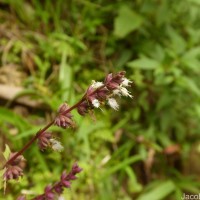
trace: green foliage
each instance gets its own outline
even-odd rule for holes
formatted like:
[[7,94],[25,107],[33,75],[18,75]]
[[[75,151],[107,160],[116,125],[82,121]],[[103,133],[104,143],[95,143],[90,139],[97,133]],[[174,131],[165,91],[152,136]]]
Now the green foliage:
[[[55,112],[60,104],[65,101],[71,105],[79,99],[93,79],[102,80],[106,73],[126,70],[129,78],[133,80],[132,92],[134,96],[133,100],[119,99],[121,109],[117,112],[105,108],[96,112],[96,122],[88,117],[83,118],[73,111],[74,118],[77,123],[75,130],[61,130],[56,127],[51,127],[65,147],[64,153],[39,152],[37,145],[33,145],[24,155],[27,160],[27,165],[24,178],[17,184],[7,184],[8,192],[5,199],[14,199],[25,188],[30,198],[35,194],[41,193],[47,184],[57,181],[62,170],[68,169],[76,159],[83,170],[78,180],[73,183],[71,190],[66,191],[64,195],[67,199],[106,199],[110,200],[121,199],[126,200],[135,199],[142,200],[181,199],[183,193],[200,193],[200,186],[198,182],[200,158],[199,148],[200,116],[200,84],[199,80],[200,70],[200,35],[199,14],[200,4],[198,0],[175,1],[171,0],[140,0],[108,1],[104,0],[84,1],[66,1],[62,0],[52,1],[44,1],[34,0],[28,1],[0,0],[1,10],[0,65],[0,70],[8,65],[18,66],[18,70],[26,76],[20,80],[20,86],[26,90],[16,96],[7,108],[2,102],[0,110],[0,133],[12,151],[17,151],[45,124],[49,121],[52,115],[51,111]],[[39,109],[26,108],[28,114],[17,113],[15,99],[28,95],[33,100],[41,100],[46,106]],[[0,83],[9,84],[14,78],[6,82],[0,77]]]
[[5,193],[6,188],[6,184],[4,180],[3,176],[5,172],[5,169],[2,169],[4,164],[5,164],[5,163],[9,158],[11,151],[8,145],[6,143],[5,148],[5,149],[3,153],[1,154],[0,155],[1,162],[0,177],[1,178],[0,183],[0,190],[2,190],[3,188],[4,192]]
[[139,200],[146,200],[151,199],[158,200],[162,199],[166,197],[171,193],[174,191],[175,187],[174,183],[170,181],[166,181],[164,182],[158,183],[158,185],[156,185],[155,189],[151,189],[148,193],[145,194],[140,196],[138,199]]
[[123,5],[125,6],[120,7],[118,16],[115,20],[115,23],[114,32],[116,36],[123,38],[133,31],[134,30],[138,29],[142,24],[142,17],[136,13],[131,9],[127,6]]

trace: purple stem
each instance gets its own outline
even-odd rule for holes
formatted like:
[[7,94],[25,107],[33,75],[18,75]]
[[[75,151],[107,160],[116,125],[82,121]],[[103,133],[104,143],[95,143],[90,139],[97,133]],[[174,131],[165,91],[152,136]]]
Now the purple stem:
[[[45,132],[47,129],[53,125],[55,120],[52,120],[51,122],[46,125],[43,129],[39,130],[33,138],[19,151],[4,164],[3,168],[4,168],[9,164],[10,164],[19,156],[23,154],[23,152],[27,150],[35,140],[37,140],[41,134]],[[86,100],[86,94],[85,94],[80,101],[79,101],[68,109],[61,114],[65,114],[76,108],[85,100]],[[91,93],[89,94],[92,95],[97,91],[105,87],[107,85],[104,85],[100,87]]]

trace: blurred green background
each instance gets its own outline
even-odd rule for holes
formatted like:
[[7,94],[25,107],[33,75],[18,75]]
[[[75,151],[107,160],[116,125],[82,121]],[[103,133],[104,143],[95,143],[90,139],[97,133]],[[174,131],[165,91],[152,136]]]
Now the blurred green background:
[[55,114],[59,105],[65,101],[71,106],[79,100],[92,80],[102,81],[106,74],[123,70],[127,72],[126,76],[133,81],[131,89],[134,99],[119,98],[120,108],[118,112],[105,108],[95,111],[96,121],[92,120],[90,116],[82,117],[73,110],[73,115],[77,125],[74,130],[52,127],[51,129],[64,145],[65,149],[62,153],[58,153],[50,151],[41,152],[35,143],[24,155],[27,160],[24,178],[17,182],[12,182],[7,185],[7,194],[0,199],[14,200],[19,194],[25,193],[29,199],[42,192],[45,186],[58,180],[63,169],[69,170],[72,164],[76,161],[84,169],[77,180],[73,182],[71,189],[65,190],[64,198],[70,200],[162,200],[180,200],[184,194],[200,194],[200,86],[200,0],[95,0],[91,1],[81,0],[58,0],[54,1],[46,0],[0,0],[0,143],[2,152],[6,143],[14,151],[18,151],[37,131],[51,120]]

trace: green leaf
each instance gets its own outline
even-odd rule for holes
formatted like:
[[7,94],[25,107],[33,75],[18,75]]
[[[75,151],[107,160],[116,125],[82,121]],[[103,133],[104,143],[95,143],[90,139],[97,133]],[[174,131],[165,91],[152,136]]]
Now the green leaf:
[[8,160],[8,159],[10,155],[11,151],[8,145],[6,143],[5,147],[5,151],[3,153],[5,159]]
[[114,25],[114,34],[119,37],[122,38],[124,37],[134,30],[138,29],[142,24],[143,20],[143,18],[138,14],[134,11],[132,10],[127,6],[122,6],[119,11],[118,15],[115,20]]
[[30,124],[24,119],[15,113],[11,111],[8,109],[1,107],[0,110],[0,120],[4,122],[8,122],[14,125],[15,126],[17,126],[20,130],[21,131],[25,129],[30,128]]
[[101,128],[103,129],[100,129],[93,133],[93,136],[98,139],[102,139],[106,141],[113,142],[114,140],[113,132],[108,129],[107,129]]
[[32,129],[27,129],[21,132],[19,132],[21,133],[15,136],[15,140],[17,140],[31,136],[36,134],[39,130],[40,129],[44,127],[42,126],[38,126],[34,127],[30,128]]
[[178,200],[182,199],[183,194],[182,190],[181,190],[178,188],[176,188],[175,195],[176,198],[174,199]]
[[11,151],[8,145],[6,143],[4,152],[0,154],[0,170],[1,168],[0,173],[0,189],[4,187],[4,190],[5,192],[6,184],[3,180],[3,174],[4,174],[6,169],[4,168],[5,169],[1,169],[9,158]]
[[112,159],[108,162],[116,161],[114,160],[121,158],[119,157],[126,155],[127,153],[128,155],[131,149],[132,147],[133,149],[134,143],[133,141],[127,141],[127,142],[120,146],[118,147],[120,148],[116,149],[117,150],[113,152],[112,157]]
[[0,171],[0,191],[4,186],[3,175],[5,172],[5,168],[1,170]]
[[62,90],[64,90],[62,94],[62,100],[65,101],[69,99],[70,89],[72,78],[72,70],[68,63],[67,62],[67,55],[65,50],[62,55],[62,58],[60,66],[59,76],[59,80],[61,87]]
[[198,73],[199,69],[200,61],[199,62],[200,51],[200,47],[196,47],[192,48],[183,54],[182,59],[181,57],[181,62],[189,68],[187,69],[190,69],[195,72]]
[[200,192],[200,188],[198,187],[200,187],[199,182],[194,180],[195,179],[182,179],[177,183],[179,187],[179,188],[185,191],[190,192],[196,194],[198,194]]
[[186,42],[182,36],[183,35],[179,34],[177,30],[171,27],[168,27],[168,33],[170,40],[170,44],[172,48],[175,52],[173,53],[179,54],[184,52],[186,48]]
[[126,172],[129,178],[129,180],[128,184],[130,188],[130,191],[133,192],[140,192],[142,189],[142,185],[137,181],[137,177],[135,173],[134,172],[131,167],[127,166],[125,169]]
[[193,3],[199,5],[200,5],[200,1],[198,0],[188,0],[188,2]]
[[160,66],[160,63],[157,61],[153,59],[146,57],[142,57],[140,58],[135,60],[128,63],[127,66],[131,68],[138,69],[148,70],[152,70]]
[[166,181],[162,183],[161,183],[156,187],[148,192],[141,195],[137,200],[160,200],[165,198],[175,190],[175,186],[173,182],[169,180],[170,181]]
[[140,155],[136,155],[134,156],[133,156],[129,158],[128,158],[116,165],[111,167],[111,168],[106,171],[105,176],[108,176],[122,169],[124,169],[131,164],[136,162],[142,160],[141,156]]
[[179,82],[180,86],[181,86],[187,89],[192,92],[199,97],[200,97],[200,90],[196,82],[190,78],[186,77],[181,77],[183,78],[179,79]]

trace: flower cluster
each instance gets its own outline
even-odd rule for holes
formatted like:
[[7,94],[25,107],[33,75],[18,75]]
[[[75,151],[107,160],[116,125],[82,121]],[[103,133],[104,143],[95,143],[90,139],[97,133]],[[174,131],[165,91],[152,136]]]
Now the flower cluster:
[[[69,127],[74,127],[75,124],[72,119],[72,115],[69,111],[68,113],[69,106],[65,103],[62,103],[58,110],[58,114],[55,119],[54,122],[54,124],[65,129]],[[44,133],[38,135],[38,145],[39,147],[42,151],[48,148],[49,147],[53,149],[55,151],[61,152],[64,149],[60,142],[53,138],[51,133],[46,131],[42,132]]]
[[38,138],[38,144],[39,148],[43,151],[44,150],[48,147],[49,147],[50,143],[50,139],[52,138],[52,134],[49,132],[43,132]]
[[58,114],[56,118],[55,119],[55,124],[60,127],[65,128],[63,129],[70,127],[74,127],[74,123],[72,119],[72,114],[69,112],[66,111],[70,108],[69,107],[66,103],[64,103],[59,107],[58,112]]
[[52,137],[52,134],[49,132],[43,132],[40,136],[39,134],[38,141],[38,145],[39,147],[42,151],[48,148],[48,147],[54,150],[55,151],[61,152],[64,148],[59,141]]
[[125,77],[125,72],[121,72],[117,73],[116,75],[110,74],[108,74],[104,81],[105,82],[98,82],[92,81],[91,85],[87,90],[84,101],[82,101],[80,105],[78,105],[77,109],[79,114],[81,115],[85,115],[90,110],[96,108],[98,108],[106,102],[109,106],[115,110],[119,110],[119,106],[117,102],[114,97],[115,95],[122,96],[133,97],[127,89],[130,85],[131,81],[126,78]]
[[[17,153],[11,153],[10,158],[6,162],[4,166],[5,171],[3,177],[5,181],[12,179],[17,179],[23,175],[24,161],[24,157],[21,155],[34,143],[32,142],[37,141],[39,147],[42,151],[48,148],[52,149],[59,152],[63,150],[64,148],[59,141],[58,141],[53,137],[52,133],[46,130],[53,125],[56,125],[64,129],[75,126],[72,116],[71,112],[73,109],[77,109],[78,113],[83,116],[91,110],[95,108],[101,108],[102,105],[106,104],[115,110],[119,110],[119,106],[114,96],[120,96],[133,97],[127,89],[132,82],[125,77],[125,72],[122,71],[115,74],[108,74],[103,82],[92,81],[92,83],[87,90],[84,96],[74,105],[70,107],[65,103],[64,103],[59,107],[57,116],[42,129],[38,131],[32,139]],[[63,192],[64,188],[69,188],[72,180],[76,179],[76,174],[81,172],[83,170],[75,163],[72,168],[70,173],[63,172],[59,182],[56,183],[52,186],[47,186],[43,194],[35,198],[35,200],[53,200]],[[17,199],[20,200],[25,200],[25,196],[22,196]]]
[[[18,159],[16,159],[8,165],[7,166],[6,168],[3,176],[5,182],[6,181],[12,179],[17,179],[21,176],[23,176],[23,172],[24,164],[25,164],[24,162],[25,160],[23,156],[21,155],[16,158]],[[18,152],[13,152],[15,153],[10,153],[10,158],[11,158]]]
[[50,186],[50,185],[45,188],[44,194],[38,196],[33,199],[36,200],[52,200],[56,199],[56,197],[60,196],[63,192],[64,188],[70,188],[71,184],[71,181],[75,180],[77,178],[76,175],[82,171],[82,168],[79,167],[77,163],[75,163],[72,167],[71,171],[68,174],[64,171],[61,176],[59,181],[52,186]]

